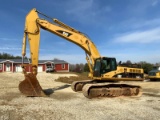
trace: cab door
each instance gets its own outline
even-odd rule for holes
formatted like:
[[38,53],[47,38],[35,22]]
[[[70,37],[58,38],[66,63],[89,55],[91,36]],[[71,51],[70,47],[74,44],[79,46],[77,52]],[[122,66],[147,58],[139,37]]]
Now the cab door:
[[96,77],[100,77],[101,75],[101,59],[96,59],[95,62],[93,73],[93,76]]

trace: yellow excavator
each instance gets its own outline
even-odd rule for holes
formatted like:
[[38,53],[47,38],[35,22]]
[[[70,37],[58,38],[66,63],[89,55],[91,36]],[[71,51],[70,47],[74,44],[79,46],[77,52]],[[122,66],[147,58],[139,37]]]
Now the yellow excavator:
[[[26,79],[19,83],[19,89],[24,95],[29,96],[46,96],[36,77],[37,73],[37,69],[39,56],[40,32],[41,28],[61,37],[73,43],[74,43],[80,47],[84,50],[86,54],[86,58],[89,68],[90,71],[89,76],[92,80],[79,81],[73,82],[71,86],[72,90],[75,91],[82,91],[85,97],[89,98],[100,97],[105,97],[128,96],[138,96],[141,92],[141,87],[136,85],[122,84],[113,81],[140,81],[144,80],[143,73],[143,69],[139,68],[138,68],[134,65],[125,66],[122,64],[117,65],[116,59],[111,57],[102,57],[94,44],[86,35],[79,31],[63,23],[56,19],[53,19],[35,9],[33,9],[27,14],[26,18],[24,34],[23,40],[22,51],[22,63],[23,73],[25,78]],[[31,73],[27,73],[26,70],[26,64],[24,64],[24,58],[26,54],[26,43],[27,39],[29,41],[31,61],[30,67],[31,65],[32,69]],[[39,14],[48,18],[53,20],[53,22],[49,22],[48,20],[39,18]]]
[[151,71],[150,70],[148,74],[150,81],[160,81],[160,66],[154,66],[152,70]]

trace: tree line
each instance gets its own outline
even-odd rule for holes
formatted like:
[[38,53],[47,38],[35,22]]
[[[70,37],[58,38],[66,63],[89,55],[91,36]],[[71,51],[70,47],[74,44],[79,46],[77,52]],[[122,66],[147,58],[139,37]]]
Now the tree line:
[[89,67],[87,63],[84,64],[82,63],[78,64],[70,64],[69,67],[69,71],[72,72],[89,72]]
[[10,54],[6,53],[0,53],[0,59],[21,59],[23,57],[19,56],[14,56]]

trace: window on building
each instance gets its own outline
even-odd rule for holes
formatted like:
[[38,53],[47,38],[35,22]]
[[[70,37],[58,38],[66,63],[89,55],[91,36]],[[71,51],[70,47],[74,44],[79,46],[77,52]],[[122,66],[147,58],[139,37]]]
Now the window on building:
[[65,69],[65,64],[62,64],[62,69]]
[[2,64],[0,64],[0,70],[2,70]]

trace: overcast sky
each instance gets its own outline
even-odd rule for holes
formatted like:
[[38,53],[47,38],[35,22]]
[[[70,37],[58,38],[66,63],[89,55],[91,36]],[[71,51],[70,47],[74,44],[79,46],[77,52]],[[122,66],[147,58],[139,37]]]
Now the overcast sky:
[[[25,21],[25,17],[30,10],[34,8],[47,15],[51,17],[56,18],[68,25],[88,35],[93,42],[94,42],[102,56],[115,57],[119,61],[124,61],[130,60],[133,62],[146,61],[152,63],[160,62],[160,0],[5,0],[1,0],[0,9],[0,52],[10,53],[9,54],[21,56],[21,51],[23,34]],[[40,59],[49,60],[56,58],[64,60],[70,63],[86,63],[85,56],[85,52],[78,46],[44,30],[42,30],[41,33]],[[30,57],[29,48],[27,48],[27,57]]]

